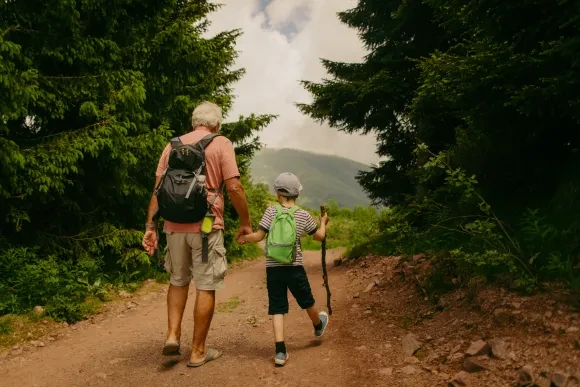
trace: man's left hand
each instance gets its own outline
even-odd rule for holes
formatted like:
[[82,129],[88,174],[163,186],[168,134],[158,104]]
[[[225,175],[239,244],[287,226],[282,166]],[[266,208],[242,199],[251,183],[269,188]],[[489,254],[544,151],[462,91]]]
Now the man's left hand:
[[239,240],[240,236],[244,235],[248,235],[253,233],[252,227],[250,226],[240,226],[237,233],[235,238],[237,242]]
[[144,235],[142,242],[142,244],[147,253],[151,256],[153,255],[158,246],[157,232],[154,230],[147,230]]

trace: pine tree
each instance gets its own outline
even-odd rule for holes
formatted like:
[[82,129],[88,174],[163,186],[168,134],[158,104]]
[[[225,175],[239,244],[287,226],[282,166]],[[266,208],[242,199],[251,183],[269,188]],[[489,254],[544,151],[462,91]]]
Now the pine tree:
[[332,79],[317,83],[303,81],[304,87],[315,97],[311,105],[299,104],[301,110],[315,119],[328,122],[331,126],[348,133],[375,134],[377,139],[377,155],[389,158],[367,172],[362,172],[357,179],[376,203],[394,204],[403,202],[405,195],[413,192],[414,188],[409,173],[414,167],[415,124],[409,120],[410,109],[418,86],[420,73],[416,67],[417,60],[437,49],[445,49],[448,45],[445,31],[434,22],[432,9],[419,0],[402,1],[398,0],[360,0],[356,8],[338,14],[340,20],[358,31],[364,45],[370,52],[363,63],[345,63],[323,60],[323,64]]
[[[16,265],[31,265],[48,261],[57,272],[70,263],[79,277],[92,284],[104,268],[114,269],[119,263],[126,268],[150,264],[140,245],[147,205],[153,188],[156,163],[169,138],[191,130],[190,118],[193,108],[204,99],[216,102],[227,112],[232,103],[231,85],[243,75],[243,69],[232,70],[236,56],[235,42],[241,31],[227,31],[210,38],[204,37],[208,22],[206,16],[218,8],[205,0],[117,1],[103,3],[99,1],[51,0],[41,5],[31,0],[0,2],[0,271],[15,276]],[[237,146],[239,160],[243,168],[259,145],[256,133],[274,117],[267,115],[248,117],[224,126],[224,132]],[[31,305],[4,304],[0,298],[0,311],[21,309]],[[46,302],[47,295],[28,302]],[[14,289],[16,278],[12,278],[7,288]],[[21,284],[16,293],[25,291]]]

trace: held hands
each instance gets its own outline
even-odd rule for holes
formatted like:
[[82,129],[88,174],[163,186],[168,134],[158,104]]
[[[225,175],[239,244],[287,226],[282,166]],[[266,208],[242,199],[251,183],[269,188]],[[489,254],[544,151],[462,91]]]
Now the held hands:
[[247,243],[247,239],[246,235],[241,235],[237,240],[238,244],[243,245]]
[[250,226],[240,226],[236,235],[236,241],[240,244],[242,245],[247,243],[245,236],[253,233],[252,227]]

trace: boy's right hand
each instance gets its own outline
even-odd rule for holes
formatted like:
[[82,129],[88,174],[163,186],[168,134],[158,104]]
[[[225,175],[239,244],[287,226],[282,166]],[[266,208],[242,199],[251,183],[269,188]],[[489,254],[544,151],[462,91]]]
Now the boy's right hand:
[[243,245],[247,243],[246,236],[244,235],[240,235],[237,239],[238,244]]
[[329,220],[328,215],[325,211],[320,217],[319,219],[321,224],[327,225]]

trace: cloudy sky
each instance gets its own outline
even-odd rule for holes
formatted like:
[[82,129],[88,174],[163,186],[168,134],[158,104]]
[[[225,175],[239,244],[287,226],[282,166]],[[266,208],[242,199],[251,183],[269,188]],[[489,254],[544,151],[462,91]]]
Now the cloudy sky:
[[215,0],[225,6],[210,16],[212,24],[209,33],[214,34],[220,31],[241,28],[244,33],[238,40],[237,48],[240,53],[236,66],[246,68],[246,75],[235,87],[236,102],[230,116],[253,113],[270,113],[280,115],[260,136],[263,143],[272,148],[286,147],[342,156],[366,163],[376,163],[378,159],[374,152],[375,142],[373,136],[348,135],[313,121],[299,112],[294,105],[295,102],[309,102],[311,97],[299,84],[300,79],[317,81],[326,76],[319,58],[350,62],[361,61],[365,53],[355,31],[348,28],[338,20],[336,12],[355,7],[357,0]]

